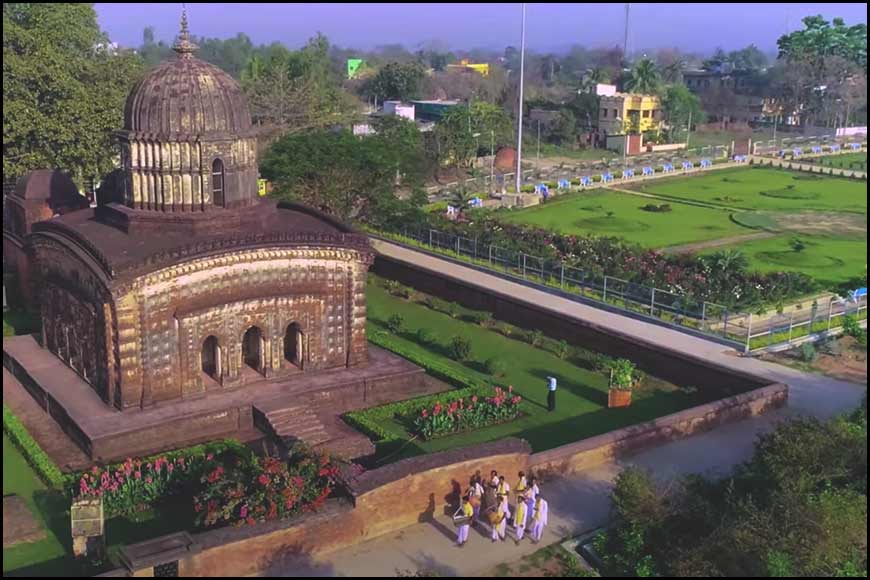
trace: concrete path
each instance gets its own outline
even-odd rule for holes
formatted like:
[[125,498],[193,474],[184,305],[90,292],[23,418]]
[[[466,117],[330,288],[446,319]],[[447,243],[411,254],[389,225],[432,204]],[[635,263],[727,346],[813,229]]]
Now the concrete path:
[[810,374],[750,358],[739,357],[720,345],[675,331],[580,304],[385,242],[373,241],[378,250],[394,258],[412,261],[419,266],[436,268],[445,277],[461,277],[464,281],[487,286],[559,311],[564,315],[587,319],[737,369],[791,385],[790,397],[788,406],[771,413],[727,425],[713,431],[650,448],[622,460],[609,462],[570,477],[544,482],[542,492],[550,503],[550,523],[540,547],[525,540],[518,546],[511,540],[493,545],[484,530],[472,532],[469,542],[462,550],[454,546],[455,531],[449,518],[439,516],[434,523],[418,524],[345,550],[319,556],[312,560],[287,562],[269,572],[271,576],[396,576],[397,571],[433,570],[447,576],[470,576],[484,574],[500,563],[513,561],[544,546],[595,528],[607,521],[609,510],[609,493],[616,475],[628,464],[649,467],[663,482],[685,473],[703,473],[713,476],[724,475],[751,455],[756,436],[784,419],[803,414],[826,418],[856,408],[866,390],[864,386]]

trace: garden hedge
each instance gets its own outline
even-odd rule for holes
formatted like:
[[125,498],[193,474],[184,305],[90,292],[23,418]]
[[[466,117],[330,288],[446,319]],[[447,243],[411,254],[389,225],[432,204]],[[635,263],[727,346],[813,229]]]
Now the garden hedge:
[[25,427],[4,402],[3,409],[3,428],[4,432],[21,452],[25,459],[45,484],[53,488],[62,489],[68,479],[39,445],[31,436]]

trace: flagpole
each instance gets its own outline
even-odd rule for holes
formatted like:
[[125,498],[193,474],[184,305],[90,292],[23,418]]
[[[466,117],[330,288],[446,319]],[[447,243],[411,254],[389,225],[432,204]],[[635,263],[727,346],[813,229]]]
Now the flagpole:
[[524,63],[525,41],[526,11],[526,4],[522,3],[522,23],[521,46],[521,55],[519,87],[518,135],[516,175],[515,184],[517,194],[521,193],[522,171],[521,167],[522,151],[523,106]]

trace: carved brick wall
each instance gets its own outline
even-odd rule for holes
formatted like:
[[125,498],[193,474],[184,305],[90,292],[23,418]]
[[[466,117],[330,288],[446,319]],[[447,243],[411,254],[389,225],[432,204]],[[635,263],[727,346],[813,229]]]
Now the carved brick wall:
[[[261,378],[359,364],[367,360],[367,343],[365,339],[365,276],[369,263],[357,251],[339,248],[270,248],[255,250],[242,250],[211,257],[194,259],[135,279],[120,292],[116,301],[122,386],[119,407],[147,406],[157,402],[202,395],[211,390],[236,388]],[[262,337],[258,370],[248,367],[243,360],[243,336],[254,326]],[[217,341],[220,374],[212,378],[202,370],[203,343],[212,335]],[[300,359],[294,364],[284,359],[284,343],[289,325],[296,324],[302,333]]]
[[114,350],[108,337],[113,333],[111,299],[105,280],[101,279],[96,270],[81,256],[53,240],[39,238],[34,243],[37,283],[41,311],[43,344],[90,384],[104,401],[111,404],[113,400],[115,379]]

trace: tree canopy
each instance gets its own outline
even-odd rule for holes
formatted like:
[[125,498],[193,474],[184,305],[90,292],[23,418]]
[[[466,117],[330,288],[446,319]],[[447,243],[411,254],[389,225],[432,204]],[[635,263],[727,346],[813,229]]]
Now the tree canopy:
[[629,79],[626,84],[626,89],[631,92],[647,94],[657,94],[661,87],[661,76],[655,63],[651,59],[645,58],[636,62],[632,68]]
[[405,101],[418,97],[422,82],[425,76],[425,70],[418,62],[407,63],[391,62],[382,67],[366,84],[363,90],[367,96],[376,97],[378,101],[391,100],[400,100]]
[[99,29],[92,4],[8,3],[3,5],[3,139],[4,145],[3,168],[5,179],[15,178],[36,168],[58,168],[69,172],[81,183],[84,178],[100,177],[114,168],[117,149],[113,132],[122,128],[124,103],[129,90],[143,70],[141,58],[129,52],[112,52],[106,48],[108,39]]

